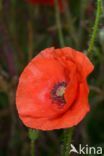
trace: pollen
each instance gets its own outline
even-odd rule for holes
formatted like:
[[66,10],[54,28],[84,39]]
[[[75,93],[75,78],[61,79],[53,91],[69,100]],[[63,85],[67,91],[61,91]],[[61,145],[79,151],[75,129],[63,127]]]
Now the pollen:
[[56,95],[61,97],[62,96],[64,95],[66,87],[65,86],[61,86],[57,89],[56,94]]
[[65,104],[65,102],[64,95],[67,84],[67,83],[63,81],[64,82],[59,82],[55,84],[51,92],[51,96],[53,101],[57,103],[63,105],[61,104]]

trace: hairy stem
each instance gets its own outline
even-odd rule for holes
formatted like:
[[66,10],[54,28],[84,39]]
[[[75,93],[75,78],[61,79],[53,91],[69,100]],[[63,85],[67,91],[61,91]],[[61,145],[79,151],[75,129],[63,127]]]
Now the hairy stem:
[[31,142],[30,143],[30,152],[31,156],[35,156],[35,142],[38,137],[39,132],[38,131],[33,129],[29,129],[29,131],[28,136]]
[[101,9],[102,0],[97,0],[97,6],[96,17],[94,25],[93,30],[89,44],[89,46],[87,55],[91,55],[89,54],[92,52],[94,45],[94,44],[96,37],[97,32],[99,23],[101,12],[102,12]]
[[35,145],[33,140],[31,140],[31,156],[35,156],[35,150],[34,145]]
[[64,132],[64,134],[63,138],[64,136],[63,141],[63,145],[62,156],[70,156],[70,147],[72,139],[73,129],[74,128],[68,128],[70,129],[66,129]]

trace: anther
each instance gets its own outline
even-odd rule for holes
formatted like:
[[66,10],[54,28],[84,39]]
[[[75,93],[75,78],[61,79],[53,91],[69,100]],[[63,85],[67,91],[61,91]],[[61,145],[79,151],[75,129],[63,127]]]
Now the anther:
[[59,82],[54,85],[52,90],[51,93],[52,100],[61,105],[64,104],[65,104],[65,102],[64,95],[67,84],[66,82],[62,81],[63,82]]

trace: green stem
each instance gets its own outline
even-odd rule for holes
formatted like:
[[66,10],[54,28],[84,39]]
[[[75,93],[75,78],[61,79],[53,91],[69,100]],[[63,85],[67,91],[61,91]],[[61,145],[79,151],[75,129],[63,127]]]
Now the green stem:
[[35,142],[39,135],[37,134],[40,133],[36,130],[30,129],[29,130],[28,136],[31,141],[30,148],[30,152],[31,156],[35,156]]
[[31,156],[35,156],[35,151],[34,142],[35,141],[31,140]]
[[62,30],[61,21],[60,12],[59,7],[58,0],[55,0],[55,10],[56,22],[58,33],[60,44],[61,47],[64,47],[64,42]]
[[64,145],[62,153],[62,156],[70,156],[70,146],[72,139],[73,132],[73,128],[68,128],[70,129],[66,129],[64,132],[64,137],[63,142],[64,140]]
[[88,52],[88,56],[92,51],[94,46],[94,44],[96,37],[97,32],[99,23],[101,12],[101,8],[102,0],[97,0],[97,6],[96,17],[94,25],[93,30],[89,44]]
[[70,10],[68,6],[68,1],[64,0],[62,1],[63,3],[64,9],[64,13],[65,19],[67,23],[68,27],[68,29],[67,29],[70,36],[74,43],[77,48],[79,47],[79,41],[76,36],[76,30],[74,25],[73,18],[71,14]]
[[[79,41],[79,46],[80,44],[79,48],[82,49],[85,47],[82,47],[86,45],[83,45],[84,33],[84,28],[82,23],[86,22],[85,21],[85,15],[86,9],[88,5],[89,1],[87,0],[81,0],[80,3],[80,13],[79,26],[78,30],[79,29],[78,31]],[[77,37],[77,39],[78,39],[78,38]]]

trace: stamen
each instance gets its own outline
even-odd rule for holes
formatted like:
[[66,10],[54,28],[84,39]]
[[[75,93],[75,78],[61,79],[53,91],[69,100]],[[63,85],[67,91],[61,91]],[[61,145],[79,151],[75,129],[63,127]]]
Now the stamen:
[[66,103],[64,97],[65,90],[67,85],[67,83],[63,81],[64,82],[59,82],[55,84],[51,92],[51,96],[53,101],[61,105],[64,105]]
[[56,94],[58,96],[63,96],[65,92],[65,86],[61,86],[57,89]]

